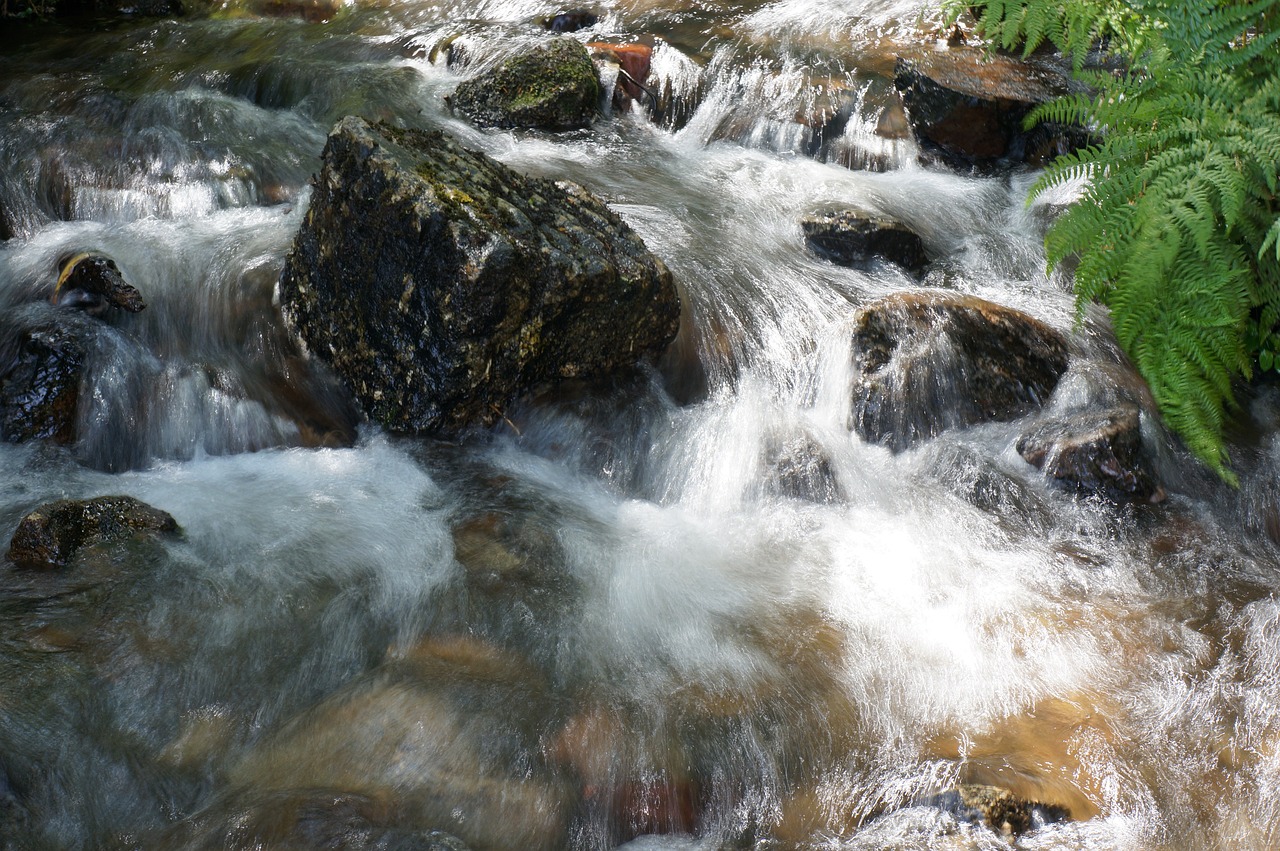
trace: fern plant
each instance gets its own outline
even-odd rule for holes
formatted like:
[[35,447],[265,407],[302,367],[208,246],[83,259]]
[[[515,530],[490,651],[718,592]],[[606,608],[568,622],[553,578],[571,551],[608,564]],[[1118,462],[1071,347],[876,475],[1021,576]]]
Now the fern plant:
[[[1091,85],[1092,94],[1067,97],[1038,107],[1027,120],[1079,123],[1098,132],[1101,143],[1055,160],[1031,190],[1032,196],[1070,180],[1085,182],[1083,196],[1056,221],[1045,238],[1050,269],[1069,257],[1079,258],[1074,280],[1078,312],[1095,299],[1109,307],[1118,340],[1147,381],[1164,418],[1199,458],[1233,482],[1222,433],[1236,406],[1233,381],[1280,365],[1280,124],[1280,0],[1224,0],[1183,4],[1174,0],[993,0],[964,6],[977,14],[982,33],[996,45],[1031,52],[1047,41],[1072,58],[1076,74]],[[1100,44],[1122,59],[1123,72],[1085,70],[1084,57]]]

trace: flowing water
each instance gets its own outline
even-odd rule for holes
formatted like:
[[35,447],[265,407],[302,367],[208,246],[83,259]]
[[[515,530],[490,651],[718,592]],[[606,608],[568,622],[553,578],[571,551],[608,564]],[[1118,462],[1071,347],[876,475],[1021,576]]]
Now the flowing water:
[[[651,34],[667,109],[605,114],[588,130],[562,134],[480,131],[450,115],[444,96],[558,7],[538,0],[390,0],[346,7],[329,23],[245,17],[80,29],[29,44],[5,34],[0,62],[0,200],[16,238],[0,244],[0,321],[45,317],[61,257],[88,250],[109,255],[150,304],[144,313],[99,322],[72,447],[0,444],[0,535],[37,504],[62,498],[128,493],[173,514],[184,536],[54,576],[6,568],[0,609],[0,845],[6,848],[447,847],[432,828],[462,836],[473,848],[813,848],[1258,849],[1280,846],[1280,623],[1275,405],[1265,391],[1248,403],[1257,428],[1238,437],[1239,491],[1201,472],[1148,415],[1144,433],[1169,497],[1161,505],[1117,508],[1051,488],[1012,448],[1027,422],[974,426],[897,455],[851,434],[849,318],[860,303],[919,283],[891,266],[843,269],[807,253],[798,223],[803,214],[848,205],[894,215],[918,231],[935,261],[924,282],[1018,307],[1073,335],[1073,365],[1048,405],[1067,412],[1134,388],[1099,314],[1075,328],[1068,280],[1045,277],[1040,239],[1061,197],[1023,205],[1033,172],[973,177],[919,164],[913,144],[874,133],[888,90],[880,41],[931,26],[918,3],[865,0],[605,0],[600,21],[580,38]],[[492,430],[458,444],[394,437],[358,421],[344,393],[283,331],[273,293],[331,123],[350,112],[444,131],[522,171],[579,182],[606,199],[672,269],[686,303],[680,338],[639,387],[527,399]],[[992,784],[1067,809],[1073,817],[1014,838],[961,822],[930,802],[958,783]]]

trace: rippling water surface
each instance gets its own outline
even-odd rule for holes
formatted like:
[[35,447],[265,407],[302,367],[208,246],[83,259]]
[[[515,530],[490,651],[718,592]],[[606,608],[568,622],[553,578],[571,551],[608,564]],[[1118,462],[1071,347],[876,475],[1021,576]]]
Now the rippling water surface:
[[[1026,422],[974,426],[897,455],[850,434],[849,318],[860,303],[918,283],[892,266],[846,270],[808,253],[798,224],[804,214],[846,205],[893,215],[920,233],[934,262],[924,282],[1015,306],[1073,335],[1073,362],[1049,409],[1069,412],[1133,384],[1099,314],[1075,327],[1068,280],[1046,278],[1040,242],[1055,203],[1023,204],[1033,172],[971,177],[920,165],[913,144],[874,133],[888,94],[883,44],[932,27],[930,12],[908,2],[606,0],[600,22],[577,37],[655,36],[655,70],[679,106],[655,122],[640,108],[568,134],[480,131],[450,115],[443,98],[484,60],[448,67],[449,44],[485,58],[529,37],[531,21],[562,10],[539,0],[356,3],[327,23],[248,17],[126,24],[4,47],[0,60],[0,199],[16,237],[0,245],[0,319],[44,316],[61,257],[89,250],[109,255],[150,304],[98,334],[72,447],[0,444],[0,536],[36,505],[57,498],[127,493],[172,513],[186,532],[121,564],[85,564],[65,576],[35,577],[6,565],[0,609],[0,837],[3,848],[182,848],[267,847],[432,848],[429,830],[447,830],[478,848],[795,848],[1262,849],[1280,845],[1280,625],[1275,405],[1265,391],[1248,403],[1261,437],[1240,435],[1238,492],[1201,473],[1148,416],[1144,431],[1169,496],[1163,504],[1119,509],[1053,489],[1012,448]],[[348,113],[443,130],[522,171],[581,183],[606,199],[672,269],[686,303],[681,337],[643,383],[610,393],[540,396],[460,445],[393,437],[359,421],[339,385],[302,354],[283,328],[272,295],[330,125]],[[927,804],[958,783],[994,784],[1068,810],[1072,819],[1008,839]],[[801,489],[779,470],[793,458],[823,461]]]

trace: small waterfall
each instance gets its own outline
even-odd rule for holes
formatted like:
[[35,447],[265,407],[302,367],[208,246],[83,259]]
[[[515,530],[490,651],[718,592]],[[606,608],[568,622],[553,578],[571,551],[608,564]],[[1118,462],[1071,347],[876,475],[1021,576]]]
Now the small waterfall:
[[[566,9],[543,0],[353,2],[327,23],[256,16],[126,22],[109,32],[70,31],[0,56],[0,232],[0,363],[14,358],[34,329],[61,328],[85,348],[74,443],[0,443],[0,534],[37,506],[58,499],[127,493],[171,513],[183,535],[90,554],[66,572],[0,569],[0,848],[222,848],[251,833],[266,846],[406,847],[458,833],[480,847],[658,848],[1263,849],[1280,834],[1278,549],[1276,395],[1266,388],[1248,402],[1258,434],[1240,436],[1238,492],[1198,469],[1162,429],[1098,309],[1077,322],[1067,273],[1044,274],[1043,231],[1079,186],[1024,204],[1035,171],[964,175],[921,161],[891,82],[894,43],[935,38],[933,7],[911,0],[740,0],[692,5],[672,0],[605,0],[579,40],[653,44],[646,96],[571,133],[478,130],[448,108],[454,86],[545,33],[544,21]],[[605,199],[672,271],[684,303],[680,335],[662,360],[608,391],[558,388],[519,401],[493,427],[458,442],[392,436],[361,420],[348,391],[289,334],[273,296],[332,123],[346,113],[447,133],[523,172],[578,183]],[[1016,450],[1032,416],[953,429],[896,452],[852,432],[855,312],[876,299],[920,287],[990,299],[1071,336],[1071,362],[1040,417],[1125,401],[1144,407],[1143,437],[1169,498],[1120,508],[1055,487]],[[893,218],[917,233],[931,262],[920,277],[887,262],[852,268],[823,260],[806,246],[803,217],[844,209]],[[62,263],[80,253],[110,258],[148,307],[97,316],[52,303]],[[965,821],[954,799],[960,785],[996,786],[1071,816],[1014,839]],[[930,407],[953,405],[942,347],[899,352],[901,382],[936,381]]]

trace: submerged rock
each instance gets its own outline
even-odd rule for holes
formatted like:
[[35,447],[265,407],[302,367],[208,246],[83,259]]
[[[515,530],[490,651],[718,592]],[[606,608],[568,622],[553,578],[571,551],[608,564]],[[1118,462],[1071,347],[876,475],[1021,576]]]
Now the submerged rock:
[[330,851],[469,851],[468,846],[456,837],[438,830],[406,829],[386,825],[393,809],[385,800],[347,792],[307,789],[298,789],[264,794],[232,796],[186,820],[166,832],[150,847],[161,847],[178,851],[256,851],[260,849],[308,851],[319,849]]
[[581,188],[523,176],[436,133],[400,130],[350,117],[340,121],[328,140],[310,209],[289,256],[278,288],[285,315],[315,355],[328,362],[353,390],[369,416],[392,431],[452,435],[473,424],[492,424],[512,399],[542,383],[573,378],[604,379],[661,352],[677,332],[680,300],[667,269],[605,204]]
[[853,347],[855,366],[851,427],[867,441],[882,443],[898,452],[949,429],[985,422],[1013,419],[1044,403],[1068,365],[1067,342],[1059,332],[1022,312],[974,297],[946,292],[898,292],[860,309],[853,322]]
[[1144,453],[1141,439],[1139,410],[1135,407],[1119,407],[1103,411],[1085,411],[1043,423],[1019,438],[1016,449],[1022,457],[1061,485],[1083,493],[1098,495],[1118,503],[1137,502],[1160,502],[1165,493],[1156,480],[1149,460]]
[[1070,814],[1063,808],[1055,805],[1025,800],[1000,787],[972,784],[963,784],[922,801],[925,806],[937,807],[952,815],[959,821],[984,825],[1005,836],[1018,836],[1048,824],[1066,820]]
[[89,253],[82,253],[71,257],[60,264],[60,273],[52,299],[55,304],[79,309],[94,316],[99,316],[114,308],[133,313],[140,312],[147,307],[141,293],[124,279],[115,263],[109,258]]
[[364,817],[376,827],[401,831],[446,831],[474,849],[556,849],[566,847],[568,819],[573,796],[568,785],[539,758],[540,740],[550,722],[551,699],[545,684],[526,660],[471,638],[439,638],[424,641],[288,722],[245,757],[230,773],[231,788],[251,798],[307,790],[380,802],[380,810]]
[[82,549],[138,538],[147,538],[180,532],[179,526],[171,515],[129,496],[107,496],[84,500],[60,500],[37,508],[22,519],[11,541],[5,558],[23,568],[51,569],[64,567],[71,563]]
[[1056,69],[1045,69],[1005,55],[988,55],[979,48],[954,47],[947,50],[914,51],[909,58],[899,58],[894,69],[894,83],[902,98],[913,134],[922,148],[955,168],[986,167],[1024,162],[1037,165],[1090,142],[1088,133],[1081,128],[1046,123],[1025,131],[1022,120],[1037,105],[1069,92],[1069,77]]
[[535,128],[551,130],[565,130],[586,127],[591,123],[599,103],[600,87],[594,64],[583,45],[575,39],[561,36],[534,46],[509,58],[493,68],[461,83],[449,99],[450,105],[480,126],[504,128]]
[[817,254],[839,265],[860,266],[878,258],[894,263],[913,273],[921,271],[928,262],[920,237],[901,223],[888,217],[864,214],[850,210],[808,216],[800,221],[807,245]]

